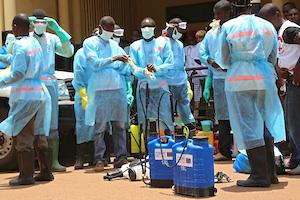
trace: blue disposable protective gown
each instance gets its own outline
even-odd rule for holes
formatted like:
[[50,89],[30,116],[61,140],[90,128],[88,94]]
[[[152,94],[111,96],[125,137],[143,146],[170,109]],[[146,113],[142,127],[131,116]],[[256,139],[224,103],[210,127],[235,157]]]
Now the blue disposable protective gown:
[[213,67],[207,63],[208,58],[215,60],[215,62],[221,65],[221,53],[219,49],[221,48],[221,41],[220,39],[221,27],[214,29],[212,29],[208,31],[200,45],[199,50],[201,63],[202,63],[209,68],[209,72],[208,76],[211,76],[213,79],[213,86],[214,102],[216,119],[219,120],[229,120],[227,101],[225,93],[225,82],[226,72],[222,71],[221,69],[217,69]]
[[249,149],[265,145],[264,140],[264,127],[266,127],[274,138],[275,143],[285,140],[285,128],[283,110],[277,92],[277,88],[275,84],[276,76],[274,66],[277,56],[277,34],[271,23],[264,20],[253,15],[242,15],[223,24],[221,38],[223,42],[222,48],[223,66],[228,65],[227,77],[226,78],[225,87],[228,103],[230,121],[234,134],[239,149]]
[[[148,42],[143,39],[136,41],[130,45],[130,56],[133,61],[139,68],[143,70],[148,64],[153,64],[157,71],[155,74],[156,79],[154,80],[147,77],[142,73],[135,74],[138,79],[138,85],[136,97],[137,102],[138,116],[138,120],[139,124],[144,124],[145,118],[145,114],[147,111],[147,118],[151,120],[158,120],[158,107],[159,109],[159,117],[160,125],[165,125],[161,127],[167,128],[171,131],[173,129],[171,108],[170,101],[170,94],[167,82],[167,76],[168,70],[173,67],[173,59],[174,59],[171,47],[166,38],[157,38],[159,39],[154,39]],[[146,110],[146,88],[147,83],[150,90],[149,97],[149,104]]]
[[16,40],[13,50],[13,54],[10,73],[0,78],[0,87],[11,86],[11,92],[9,100],[10,109],[8,117],[4,121],[0,123],[0,131],[10,136],[17,136],[20,132],[33,117],[35,117],[34,127],[35,135],[49,135],[51,109],[50,96],[44,84],[41,80],[41,78],[43,67],[43,55],[41,47],[36,39],[32,37],[25,36]]
[[169,89],[172,95],[172,101],[174,109],[175,109],[175,105],[177,105],[177,110],[179,113],[180,117],[184,124],[187,124],[195,122],[195,120],[191,112],[190,105],[188,89],[187,82],[187,74],[185,70],[185,54],[182,42],[178,41],[180,40],[175,40],[171,38],[160,37],[160,39],[163,39],[170,43],[174,58],[173,66],[169,69],[166,76],[169,87]]
[[62,43],[58,36],[47,32],[41,35],[41,37],[37,35],[33,32],[31,32],[30,35],[36,38],[39,42],[42,48],[44,56],[42,60],[44,61],[43,68],[43,72],[42,79],[46,86],[50,94],[51,98],[52,109],[51,122],[49,139],[58,140],[58,83],[56,77],[54,76],[55,70],[55,54],[65,57],[71,57],[74,53],[74,48],[70,41]]
[[92,71],[90,67],[86,64],[86,59],[85,59],[83,50],[81,47],[76,53],[74,57],[73,69],[74,71],[74,78],[72,82],[74,88],[76,92],[75,95],[75,101],[74,105],[76,121],[76,135],[77,141],[76,139],[77,144],[81,144],[86,142],[93,141],[94,133],[94,126],[89,126],[85,125],[85,111],[82,107],[81,98],[79,94],[79,90],[82,88],[87,88],[88,86],[88,81],[91,75]]
[[88,81],[88,89],[87,87],[88,101],[85,117],[85,121],[86,125],[93,126],[97,122],[108,122],[113,121],[128,122],[128,110],[126,92],[126,81],[130,80],[131,69],[128,64],[118,61],[112,62],[112,57],[126,54],[122,48],[113,40],[106,41],[98,36],[93,36],[84,40],[83,47],[84,55],[86,60],[86,64],[92,69],[92,73]]

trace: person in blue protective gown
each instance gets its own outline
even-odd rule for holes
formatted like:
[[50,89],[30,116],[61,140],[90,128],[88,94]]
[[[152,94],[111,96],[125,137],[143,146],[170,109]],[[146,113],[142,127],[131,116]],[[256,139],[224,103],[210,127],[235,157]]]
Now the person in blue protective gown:
[[250,187],[270,187],[271,184],[278,184],[278,180],[275,169],[274,147],[273,136],[276,143],[285,140],[285,127],[282,107],[277,92],[277,88],[275,84],[276,74],[274,66],[276,62],[278,48],[276,31],[271,23],[261,18],[251,15],[251,7],[250,0],[234,0],[233,5],[236,18],[228,21],[222,25],[222,31],[221,35],[222,45],[222,62],[220,66],[228,66],[228,69],[225,82],[225,88],[228,104],[229,116],[232,129],[239,149],[246,149],[248,157],[252,170],[250,176],[247,180],[241,180],[237,181],[237,186]]
[[281,92],[280,95],[285,97],[285,112],[286,122],[289,140],[289,145],[291,152],[290,158],[286,164],[286,168],[290,169],[292,170],[287,172],[291,175],[300,175],[300,128],[299,124],[300,114],[300,104],[299,100],[300,94],[300,27],[299,25],[288,20],[283,20],[281,14],[280,9],[275,5],[270,3],[264,5],[260,11],[258,15],[272,23],[278,32],[279,53],[278,58],[278,66],[277,71],[279,78],[277,82]]
[[[168,71],[173,65],[173,55],[170,43],[163,39],[158,39],[154,38],[155,22],[152,18],[147,17],[141,21],[141,30],[143,39],[136,41],[130,45],[130,57],[134,64],[139,68],[142,73],[137,73],[135,74],[138,79],[138,83],[136,96],[138,116],[138,122],[141,126],[142,131],[145,131],[145,113],[147,116],[147,120],[159,122],[160,129],[166,129],[173,130],[172,117],[170,101],[170,93],[168,88],[166,75]],[[147,76],[147,75],[150,70],[156,76],[151,78]]]
[[[50,96],[45,86],[41,80],[43,61],[43,56],[41,46],[35,38],[29,36],[29,20],[26,14],[19,14],[14,17],[12,24],[12,28],[13,32],[16,37],[12,53],[11,71],[6,75],[0,77],[0,88],[11,86],[11,92],[9,100],[10,109],[8,117],[4,121],[0,123],[0,135],[5,134],[13,137],[17,153],[18,163],[20,173],[18,177],[8,182],[12,186],[34,184],[35,181],[52,181],[54,178],[51,172],[48,150],[48,145],[46,137],[49,133],[51,108],[50,101]],[[33,178],[34,172],[34,163],[35,159],[34,150],[34,146],[36,149],[41,170],[40,174]]]
[[185,54],[182,42],[178,40],[182,37],[183,32],[186,28],[186,22],[184,22],[179,18],[172,19],[166,24],[167,26],[163,31],[163,35],[159,39],[167,41],[171,46],[174,58],[173,66],[168,71],[166,76],[168,85],[169,85],[169,89],[172,95],[172,99],[173,109],[177,104],[177,108],[182,121],[189,129],[191,131],[195,131],[195,120],[190,108],[189,93],[188,89],[187,74],[184,67],[185,61]]
[[203,93],[203,96],[206,102],[209,102],[210,96],[211,86],[213,86],[213,92],[215,113],[215,117],[218,121],[219,137],[219,153],[214,156],[214,160],[217,161],[231,160],[231,155],[232,139],[231,130],[228,112],[227,101],[225,93],[225,82],[226,72],[221,69],[220,65],[220,53],[221,43],[219,37],[222,28],[221,25],[230,19],[231,11],[231,2],[223,0],[216,3],[214,7],[214,11],[215,19],[210,25],[212,29],[208,31],[199,47],[199,51],[201,63],[202,63],[209,68],[209,73],[205,80],[205,85]]
[[81,47],[76,53],[74,57],[74,62],[73,66],[74,74],[74,78],[72,84],[76,92],[75,95],[75,101],[74,106],[76,121],[76,132],[75,130],[76,136],[76,161],[74,167],[76,169],[82,169],[84,166],[84,156],[87,150],[89,157],[89,165],[93,167],[94,153],[94,126],[89,126],[85,125],[85,111],[88,99],[86,95],[86,90],[88,86],[88,82],[90,77],[91,77],[92,69],[87,65],[83,50]]
[[95,163],[96,161],[95,171],[99,172],[104,170],[105,162],[104,154],[106,149],[104,138],[105,132],[107,129],[108,123],[111,123],[112,129],[112,133],[114,144],[114,150],[116,157],[113,167],[118,168],[127,162],[126,133],[126,125],[128,113],[127,98],[126,90],[127,90],[126,81],[130,75],[131,70],[127,63],[128,59],[124,51],[116,42],[111,39],[113,35],[115,22],[113,18],[109,16],[103,16],[99,23],[99,35],[90,37],[85,40],[83,44],[83,50],[87,65],[92,68],[92,74],[88,82],[87,94],[88,100],[85,116],[85,124],[91,126],[95,125],[95,135],[94,139],[95,147]]
[[[30,35],[36,38],[39,42],[43,50],[44,58],[43,57],[44,64],[42,80],[44,81],[51,96],[52,112],[51,119],[50,134],[48,138],[49,146],[52,151],[52,167],[53,171],[60,172],[66,171],[66,168],[58,163],[59,145],[58,120],[58,83],[56,77],[54,76],[55,70],[55,54],[65,57],[71,57],[74,53],[74,48],[70,41],[71,37],[68,33],[63,30],[54,19],[48,17],[45,11],[41,9],[37,9],[33,11],[33,14],[30,18],[31,24],[33,27],[33,32],[30,33]],[[47,28],[53,31],[55,34],[47,32]]]

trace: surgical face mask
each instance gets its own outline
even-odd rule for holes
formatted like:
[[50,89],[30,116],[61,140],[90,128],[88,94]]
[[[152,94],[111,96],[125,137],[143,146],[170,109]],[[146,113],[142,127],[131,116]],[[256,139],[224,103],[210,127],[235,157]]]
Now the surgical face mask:
[[153,37],[154,37],[154,33],[155,27],[143,27],[145,28],[141,28],[142,35],[144,39],[149,39]]
[[112,39],[118,43],[119,45],[120,43],[120,39],[122,38],[116,37],[112,37]]
[[107,31],[102,28],[102,33],[100,35],[101,38],[106,41],[110,41],[108,40],[111,39],[113,36],[113,32]]
[[174,40],[178,40],[182,37],[182,33],[180,33],[176,28],[173,30],[172,37]]
[[47,26],[48,25],[47,21],[43,20],[37,20],[33,22],[34,30],[34,31],[37,35],[41,35],[46,32]]

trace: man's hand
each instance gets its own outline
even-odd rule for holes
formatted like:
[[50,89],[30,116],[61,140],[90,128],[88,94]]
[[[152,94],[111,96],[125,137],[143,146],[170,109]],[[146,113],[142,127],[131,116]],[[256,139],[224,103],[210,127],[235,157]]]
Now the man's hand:
[[61,29],[59,25],[56,21],[55,19],[48,17],[43,18],[48,22],[48,28],[54,31],[55,32],[57,32]]
[[145,68],[144,71],[144,75],[148,77],[153,80],[155,79],[155,77],[153,73],[147,70],[149,69]]
[[115,61],[120,61],[125,63],[128,62],[128,57],[125,55],[121,55],[117,56],[114,56],[112,59],[113,63]]
[[35,16],[30,16],[28,17],[30,24],[33,22],[37,19]]
[[148,63],[147,68],[148,71],[153,73],[157,72],[157,71],[154,65],[153,64],[149,64]]
[[287,68],[281,68],[279,69],[278,70],[278,74],[279,78],[284,79],[288,79],[289,75],[289,72]]
[[213,68],[218,69],[223,69],[219,66],[220,65],[216,63],[214,59],[208,59],[208,64],[210,64]]

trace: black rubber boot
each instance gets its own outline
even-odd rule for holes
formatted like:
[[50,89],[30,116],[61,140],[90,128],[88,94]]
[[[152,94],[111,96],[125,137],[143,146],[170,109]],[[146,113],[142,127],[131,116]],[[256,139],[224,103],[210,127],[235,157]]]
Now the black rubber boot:
[[270,187],[270,185],[271,185],[268,171],[266,151],[266,146],[263,146],[259,147],[247,150],[247,153],[249,161],[251,168],[251,173],[247,180],[238,180],[237,183],[238,186],[247,187]]
[[82,169],[84,168],[84,160],[85,150],[87,146],[87,143],[83,143],[81,144],[77,144],[76,147],[76,161],[74,167],[75,170]]
[[87,147],[88,147],[88,151],[89,165],[91,167],[95,166],[95,162],[94,149],[94,143],[93,141],[89,141]]
[[52,160],[51,150],[48,148],[49,149],[39,150],[37,152],[38,160],[40,169],[40,173],[34,177],[35,181],[50,181],[54,180],[54,177],[51,170]]
[[30,185],[35,183],[35,181],[33,177],[34,171],[34,152],[32,151],[25,151],[21,152],[18,152],[18,161],[19,169],[20,173],[18,177],[14,179],[9,181],[9,185],[12,186],[26,185]]
[[274,140],[272,136],[268,133],[264,135],[264,138],[266,146],[267,164],[268,171],[270,179],[271,184],[278,184],[279,182],[278,178],[277,177],[276,166],[275,162],[274,147]]
[[275,158],[275,162],[277,175],[285,175],[286,173],[283,158],[282,160],[281,156],[276,156]]

